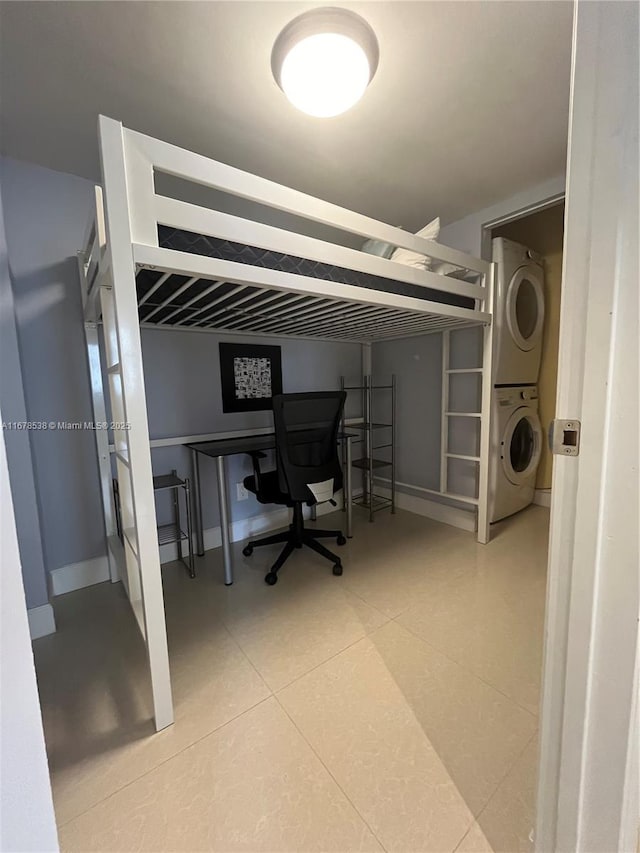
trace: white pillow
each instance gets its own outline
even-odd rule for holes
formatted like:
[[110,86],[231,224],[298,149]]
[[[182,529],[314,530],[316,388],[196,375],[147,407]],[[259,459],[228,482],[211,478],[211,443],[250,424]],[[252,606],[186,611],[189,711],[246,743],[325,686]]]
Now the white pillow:
[[[432,259],[428,256],[403,248],[397,248],[391,256],[391,260],[413,267],[426,270],[430,270]],[[440,219],[437,217],[416,233],[416,236],[420,236],[434,241],[438,239],[440,228]]]

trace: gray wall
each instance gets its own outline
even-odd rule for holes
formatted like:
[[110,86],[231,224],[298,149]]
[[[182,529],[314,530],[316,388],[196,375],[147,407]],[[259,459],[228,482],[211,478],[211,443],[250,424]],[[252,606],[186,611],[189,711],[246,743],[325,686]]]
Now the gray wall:
[[[0,165],[9,261],[13,285],[28,420],[50,422],[91,420],[88,371],[85,355],[81,300],[75,256],[82,239],[92,199],[92,185],[89,181],[5,158]],[[48,570],[96,556],[104,551],[104,537],[99,519],[100,501],[94,438],[90,432],[49,430],[31,431],[35,478],[40,504],[45,563]]]
[[[439,489],[439,471],[441,402],[441,336],[433,334],[396,341],[376,343],[372,348],[372,368],[375,381],[381,384],[386,383],[392,374],[396,374],[397,390],[396,410],[397,424],[396,436],[397,444],[396,460],[398,481],[425,488]],[[379,409],[374,409],[374,416],[386,423],[385,411],[386,399],[380,394]]]
[[[48,602],[48,588],[44,560],[38,506],[34,479],[30,435],[26,431],[7,428],[4,432],[12,492],[19,538],[21,563],[27,606],[31,608],[40,606]],[[17,332],[13,291],[9,268],[2,201],[0,197],[0,403],[3,415],[3,422],[25,422],[27,418]]]
[[[218,345],[220,341],[240,341],[278,345],[282,347],[283,390],[287,392],[336,389],[343,374],[352,382],[360,377],[361,354],[359,345],[333,342],[265,337],[234,336],[174,330],[142,329],[142,344],[151,439],[244,429],[268,428],[273,421],[269,412],[222,413]],[[265,511],[251,495],[246,501],[237,502],[235,485],[251,472],[249,457],[236,455],[227,461],[229,492],[232,519],[237,521]],[[202,481],[203,522],[205,527],[216,526],[219,522],[214,460],[202,459]],[[165,473],[175,467],[182,476],[190,476],[189,452],[180,446],[152,449],[152,462],[154,473]],[[165,500],[158,503],[158,515],[161,522],[168,521],[169,503]],[[352,400],[347,415],[359,415],[359,401]]]
[[[83,179],[6,158],[0,162],[0,175],[5,206],[8,253],[12,276],[28,420],[89,421],[92,417],[79,284],[75,256],[82,240],[92,199],[93,184]],[[223,415],[219,390],[218,335],[192,332],[144,330],[142,336],[151,438],[259,427],[269,424],[268,414]],[[104,554],[104,537],[94,436],[90,431],[33,431],[32,435],[35,481],[40,500],[45,563],[48,571]],[[283,378],[285,391],[338,387],[341,373],[355,379],[361,370],[359,345],[268,338],[266,343],[280,343],[283,349]],[[233,519],[243,518],[263,510],[252,498],[235,504],[235,483],[249,472],[245,458],[237,457],[230,462]],[[175,467],[183,474],[189,473],[188,454],[181,447],[153,450],[153,469],[160,473]],[[217,524],[217,501],[213,463],[203,463],[204,524],[208,527]],[[167,504],[160,502],[159,516],[167,514]],[[226,340],[259,340],[235,336]]]
[[[397,390],[397,450],[396,457],[398,481],[414,487],[440,490],[441,405],[442,393],[442,334],[431,334],[401,340],[376,343],[372,349],[372,366],[375,382],[386,383],[392,374],[396,374]],[[452,367],[473,367],[481,364],[481,336],[476,328],[456,330],[451,336],[450,363]],[[476,455],[479,449],[479,426],[474,420],[450,418],[449,445],[451,451],[467,455]],[[480,405],[480,384],[475,376],[453,376],[450,385],[450,410],[475,411]],[[476,468],[474,463],[451,459],[449,466],[449,490],[457,494],[474,496],[476,488]],[[381,398],[377,417],[384,422],[384,402]]]

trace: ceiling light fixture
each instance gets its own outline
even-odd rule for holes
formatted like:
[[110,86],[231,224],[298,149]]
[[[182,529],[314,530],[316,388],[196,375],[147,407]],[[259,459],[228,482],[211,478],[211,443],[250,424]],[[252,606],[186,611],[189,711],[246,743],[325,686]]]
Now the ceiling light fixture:
[[374,75],[378,65],[379,51],[375,33],[364,19],[349,10],[328,7],[310,10],[291,21],[279,35],[273,47],[271,63],[275,80],[293,105],[305,113],[318,117],[329,117],[338,115],[349,109],[361,98]]

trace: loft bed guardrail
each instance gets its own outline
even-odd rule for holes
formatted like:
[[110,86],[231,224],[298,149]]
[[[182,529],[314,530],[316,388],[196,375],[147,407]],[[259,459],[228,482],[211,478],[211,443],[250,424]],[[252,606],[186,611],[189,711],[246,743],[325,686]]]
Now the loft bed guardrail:
[[[95,190],[95,206],[78,256],[95,421],[106,421],[107,397],[115,426],[110,450],[106,430],[95,430],[111,578],[123,582],[148,650],[156,729],[172,724],[173,712],[155,513],[140,326],[255,335],[276,335],[358,342],[363,345],[363,364],[370,359],[370,343],[477,325],[484,327],[477,529],[479,542],[489,541],[488,486],[494,264],[300,192],[127,129],[118,122],[101,116],[98,121],[103,185]],[[207,206],[200,206],[156,192],[156,176],[164,175],[310,223],[365,240],[376,240],[432,258],[432,270],[418,269],[343,245]],[[111,450],[117,471],[123,537],[117,536],[111,497]],[[97,325],[103,324],[104,356],[101,351]],[[103,388],[103,357],[109,388]]]
[[[201,329],[227,329],[248,334],[298,334],[364,342],[490,322],[490,263],[329,203],[118,126],[123,147],[130,235],[137,285],[136,290],[140,323]],[[447,270],[447,274],[415,268],[351,248],[155,193],[155,175],[160,172],[359,237],[378,240],[428,256]],[[85,300],[87,320],[99,319],[99,275],[89,281]],[[84,246],[86,262],[101,264],[93,239]],[[93,233],[99,234],[102,212],[98,209]],[[246,261],[249,248],[255,255]]]

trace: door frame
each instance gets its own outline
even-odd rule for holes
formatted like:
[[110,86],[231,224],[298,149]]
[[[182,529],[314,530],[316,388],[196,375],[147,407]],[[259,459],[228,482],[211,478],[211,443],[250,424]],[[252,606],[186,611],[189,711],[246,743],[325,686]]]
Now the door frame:
[[563,191],[535,202],[522,208],[519,208],[509,213],[483,223],[481,227],[481,258],[487,260],[491,260],[492,250],[492,232],[500,226],[505,225],[566,202],[566,192]]
[[637,435],[638,411],[637,305],[638,215],[637,182],[637,14],[637,5],[576,0],[574,11],[573,47],[557,406],[558,417],[583,421],[580,456],[560,456],[554,460],[552,494],[535,848],[536,852],[636,849],[638,825],[638,789],[631,768],[638,766],[632,684],[637,683],[638,605],[637,548],[637,517],[622,535],[615,516],[632,513],[637,500],[637,442],[628,442],[622,455],[614,440],[623,423]]

